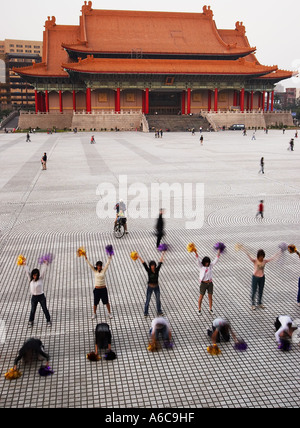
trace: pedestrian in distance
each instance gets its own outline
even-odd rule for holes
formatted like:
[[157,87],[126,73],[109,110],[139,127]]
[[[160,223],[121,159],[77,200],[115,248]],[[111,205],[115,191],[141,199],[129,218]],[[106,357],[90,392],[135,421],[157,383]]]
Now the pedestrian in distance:
[[31,142],[29,133],[27,133],[26,142]]
[[46,170],[47,168],[47,155],[45,152],[41,159],[42,169],[42,170]]
[[90,144],[95,144],[96,143],[95,140],[94,135],[91,137]]
[[157,220],[156,227],[156,235],[157,239],[156,246],[158,248],[160,244],[161,240],[164,235],[164,221],[163,217],[164,211],[162,208],[159,213],[159,216]]
[[264,167],[265,163],[264,161],[264,157],[261,157],[260,164],[260,169],[258,173],[260,173],[264,174]]
[[203,144],[203,142],[204,138],[202,134],[200,136],[200,141],[201,147]]
[[258,210],[256,214],[256,218],[260,215],[263,220],[264,216],[264,201],[262,200],[260,200],[260,202],[258,206]]

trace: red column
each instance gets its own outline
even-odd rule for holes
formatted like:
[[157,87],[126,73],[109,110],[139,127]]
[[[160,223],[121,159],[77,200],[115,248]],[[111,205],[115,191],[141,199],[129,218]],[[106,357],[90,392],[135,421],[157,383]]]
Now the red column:
[[49,95],[47,89],[45,92],[45,109],[48,114],[49,111]]
[[63,91],[59,90],[59,107],[60,113],[63,113],[63,103],[62,96],[62,92]]
[[120,88],[117,88],[116,95],[116,112],[120,113]]
[[189,115],[191,112],[191,88],[188,88],[187,91],[187,114]]
[[149,114],[149,88],[146,88],[145,91],[145,114]]
[[254,103],[253,105],[254,97],[254,93],[252,89],[251,94],[250,104],[250,108],[251,112],[253,109]]
[[241,112],[244,112],[244,107],[245,95],[245,91],[243,87],[240,94],[240,106]]
[[219,89],[215,88],[214,95],[214,111],[217,112],[218,110],[218,90]]
[[89,115],[91,112],[91,88],[87,88],[86,91],[86,111]]
[[146,92],[142,91],[142,113],[145,113],[145,93]]
[[211,90],[208,90],[208,111],[211,111],[211,103],[212,99],[211,94],[212,96]]
[[184,115],[185,115],[185,102],[186,96],[185,98],[186,92],[184,91],[182,91],[181,106],[181,114]]
[[35,112],[37,115],[38,111],[38,93],[36,89],[35,91]]
[[76,112],[76,93],[74,89],[73,92],[73,111]]
[[270,98],[270,94],[271,93],[267,92],[267,102],[266,111],[269,111]]
[[261,107],[264,112],[265,106],[265,91],[263,91],[262,94],[262,100]]
[[237,94],[236,90],[234,90],[233,101],[233,106],[237,106]]
[[271,93],[271,110],[273,113],[274,109],[274,89]]

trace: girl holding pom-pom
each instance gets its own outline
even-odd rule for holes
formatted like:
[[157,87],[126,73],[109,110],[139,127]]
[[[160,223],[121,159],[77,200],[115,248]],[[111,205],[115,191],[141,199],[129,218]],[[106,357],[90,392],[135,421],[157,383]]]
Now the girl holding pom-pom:
[[160,260],[158,264],[154,261],[150,261],[149,266],[143,260],[137,253],[136,258],[140,260],[148,274],[148,285],[147,289],[146,300],[144,310],[144,316],[148,318],[148,312],[151,296],[154,291],[156,299],[157,314],[162,317],[163,313],[161,308],[160,295],[160,290],[158,282],[159,272],[163,262],[165,252],[163,250]]
[[48,262],[44,261],[42,265],[41,271],[38,269],[33,269],[30,274],[29,269],[25,262],[24,260],[23,264],[25,271],[30,282],[30,290],[32,295],[31,300],[31,309],[29,321],[29,325],[32,326],[34,321],[36,309],[39,302],[45,315],[47,322],[47,324],[50,328],[51,324],[51,320],[49,312],[47,307],[46,300],[43,289],[43,282],[45,275]]
[[252,277],[251,292],[252,310],[256,310],[255,299],[258,288],[258,307],[264,310],[265,306],[262,303],[262,299],[265,282],[265,278],[264,269],[267,263],[274,260],[278,259],[282,253],[282,250],[279,250],[278,252],[268,259],[265,259],[265,253],[263,249],[258,250],[256,258],[253,257],[243,245],[238,244],[237,249],[243,251],[248,257],[253,264],[254,265],[254,269]]
[[200,291],[200,295],[198,301],[198,309],[200,315],[201,313],[201,309],[202,301],[207,290],[208,294],[209,306],[209,310],[210,314],[214,314],[212,306],[213,302],[213,289],[212,274],[212,270],[215,265],[218,261],[221,253],[220,247],[217,252],[217,256],[215,258],[211,263],[210,257],[204,257],[200,262],[197,250],[194,251],[196,256],[198,267],[199,265],[199,273]]
[[96,313],[98,305],[101,299],[104,306],[105,304],[108,312],[109,318],[112,318],[111,310],[109,301],[105,279],[105,275],[113,255],[109,255],[107,262],[104,267],[102,261],[97,261],[96,266],[93,266],[88,259],[86,253],[83,253],[85,259],[92,270],[94,274],[95,282],[94,295],[94,299],[93,314],[92,319],[96,319]]

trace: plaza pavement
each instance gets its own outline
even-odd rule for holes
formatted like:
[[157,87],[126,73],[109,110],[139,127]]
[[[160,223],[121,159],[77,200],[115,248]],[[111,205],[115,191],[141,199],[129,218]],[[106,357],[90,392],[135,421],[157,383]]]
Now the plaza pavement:
[[[0,348],[0,408],[52,408],[56,407],[151,408],[299,407],[299,363],[300,347],[295,345],[289,353],[278,351],[274,338],[274,320],[280,314],[287,314],[295,319],[300,318],[300,308],[295,304],[300,263],[297,256],[285,253],[280,260],[267,265],[264,298],[266,309],[250,310],[250,294],[252,265],[244,253],[235,251],[235,244],[242,241],[254,255],[259,248],[264,248],[267,257],[273,255],[281,242],[300,244],[299,231],[300,197],[300,144],[296,138],[294,152],[286,150],[294,131],[271,131],[267,134],[259,130],[253,142],[251,130],[246,137],[237,132],[204,133],[204,146],[199,145],[199,133],[165,133],[162,139],[155,139],[154,134],[130,133],[95,133],[96,144],[91,145],[89,133],[33,134],[28,144],[24,134],[0,134],[0,294],[1,343]],[[100,219],[97,213],[100,197],[97,193],[98,184],[109,182],[117,188],[121,176],[127,176],[128,184],[141,183],[146,186],[144,193],[138,196],[144,202],[148,200],[151,183],[204,183],[204,222],[202,227],[195,230],[186,229],[184,219],[166,218],[167,234],[164,239],[169,247],[160,275],[162,309],[170,322],[174,341],[174,349],[150,354],[147,349],[149,327],[156,314],[154,294],[151,300],[149,318],[144,320],[143,309],[146,292],[146,274],[140,262],[130,259],[130,251],[137,251],[147,261],[159,258],[153,233],[155,218],[128,219],[129,234],[117,241],[112,235],[112,219]],[[48,269],[44,285],[48,305],[52,318],[52,328],[47,328],[43,312],[38,306],[34,327],[28,327],[30,304],[29,285],[22,267],[16,265],[17,256],[24,253],[30,268],[36,267],[39,255],[50,251],[56,257]],[[200,254],[214,257],[213,245],[218,241],[225,242],[227,249],[214,269],[214,316],[209,314],[207,295],[203,302],[203,315],[198,314],[198,271],[193,254],[187,252],[186,245],[194,241]],[[93,299],[93,275],[83,259],[76,256],[76,250],[83,245],[91,262],[106,259],[105,247],[112,243],[115,253],[107,274],[107,282],[113,317],[109,320],[103,306],[99,304],[97,321],[91,321]],[[14,381],[5,380],[4,375],[12,366],[19,349],[28,337],[39,337],[50,355],[54,375],[46,378],[38,375],[39,362],[21,368],[22,377]],[[206,332],[216,316],[226,317],[231,321],[233,329],[249,344],[246,352],[235,352],[232,341],[221,345],[222,354],[214,357],[208,354],[206,348],[209,344]],[[94,349],[94,330],[96,322],[110,323],[112,332],[112,349],[118,354],[115,361],[89,362],[85,355]],[[265,201],[265,216],[263,220],[254,218],[260,198]],[[48,169],[42,172],[40,160],[45,151],[48,155]],[[260,159],[265,156],[265,175],[258,174]]]

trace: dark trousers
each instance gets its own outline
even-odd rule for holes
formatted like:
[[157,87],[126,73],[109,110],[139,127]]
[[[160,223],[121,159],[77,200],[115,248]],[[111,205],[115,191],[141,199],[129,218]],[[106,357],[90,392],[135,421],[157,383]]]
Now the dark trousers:
[[252,305],[255,305],[255,298],[257,291],[257,287],[258,289],[258,305],[262,304],[262,298],[265,281],[265,276],[261,277],[257,277],[253,275],[252,278],[252,289],[251,293]]
[[32,322],[34,321],[36,309],[39,302],[41,306],[46,318],[47,322],[50,322],[50,316],[49,312],[47,308],[46,302],[46,298],[44,294],[40,294],[42,295],[33,295],[31,299],[31,308],[30,317],[29,321]]

